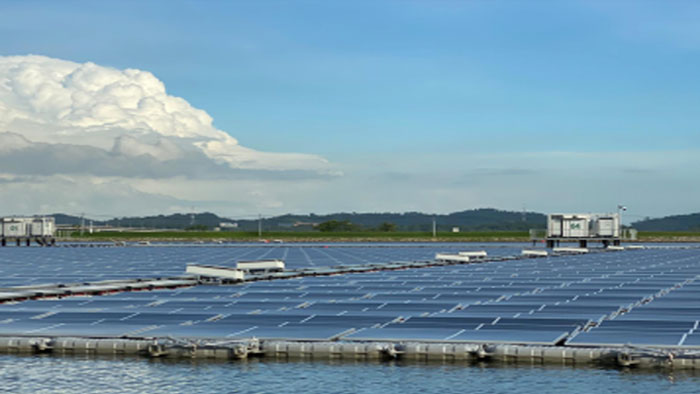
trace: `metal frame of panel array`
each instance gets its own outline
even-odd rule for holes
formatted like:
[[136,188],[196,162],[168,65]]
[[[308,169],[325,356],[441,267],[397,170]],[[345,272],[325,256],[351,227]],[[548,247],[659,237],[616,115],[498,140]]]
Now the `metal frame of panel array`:
[[[237,286],[202,286],[171,291],[124,293],[110,296],[34,301],[0,306],[0,334],[50,336],[219,338],[224,339],[250,338],[295,340],[422,341],[597,346],[626,345],[693,348],[700,346],[700,333],[696,334],[700,312],[696,302],[700,293],[700,249],[660,249],[462,265],[249,283]],[[151,259],[168,258],[173,250],[153,248]],[[361,259],[374,252],[357,247],[357,260]],[[407,249],[395,253],[404,260]],[[344,249],[340,255],[353,252]]]

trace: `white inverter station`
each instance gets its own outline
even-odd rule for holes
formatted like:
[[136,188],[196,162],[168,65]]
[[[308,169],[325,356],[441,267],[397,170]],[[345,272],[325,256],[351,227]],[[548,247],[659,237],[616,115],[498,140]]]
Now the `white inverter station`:
[[36,242],[39,246],[51,246],[55,245],[55,235],[56,227],[54,217],[37,216],[29,217],[21,217],[13,216],[11,217],[4,217],[0,218],[0,234],[1,246],[7,246],[8,243],[14,242],[18,246],[25,244],[29,247],[32,241]]
[[546,238],[547,246],[551,248],[563,241],[566,242],[579,242],[581,248],[586,248],[588,241],[593,241],[602,242],[604,246],[612,245],[616,246],[620,244],[621,236],[621,231],[620,215],[617,213],[588,213],[586,214],[549,214],[547,217],[547,229]]

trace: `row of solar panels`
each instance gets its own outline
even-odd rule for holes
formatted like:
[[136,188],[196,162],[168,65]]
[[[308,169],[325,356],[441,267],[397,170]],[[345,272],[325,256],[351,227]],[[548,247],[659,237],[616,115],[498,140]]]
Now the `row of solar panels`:
[[[247,338],[329,340],[341,338],[356,340],[429,341],[554,344],[579,331],[590,322],[584,318],[497,318],[467,314],[443,314],[424,317],[395,318],[392,310],[379,314],[353,314],[333,315],[311,314],[292,315],[270,314],[227,314],[185,312],[171,313],[145,312],[51,312],[9,311],[0,313],[0,334],[13,335],[121,336],[156,337],[168,336],[194,338]],[[697,336],[688,333],[698,329],[698,321],[627,320],[607,320],[599,327],[587,333],[580,333],[566,343],[576,345],[619,345],[630,344],[652,346],[698,346]]]
[[[452,315],[448,316],[396,318],[394,313],[406,311],[391,310],[380,314],[346,314],[340,315],[304,314],[294,315],[272,314],[223,314],[197,312],[162,313],[156,312],[89,312],[49,311],[41,313],[34,311],[0,311],[0,334],[44,335],[59,336],[63,335],[116,336],[125,335],[155,337],[169,336],[195,338],[257,338],[330,340],[342,337],[349,339],[369,339],[410,338],[416,340],[467,341],[479,337],[492,339],[498,337],[503,341],[521,342],[527,338],[528,343],[538,337],[537,342],[550,342],[559,340],[586,322],[580,319],[541,319],[477,317]],[[531,332],[533,327],[537,328],[536,332]]]
[[[400,340],[535,343],[553,344],[567,339],[570,344],[616,344],[623,338],[639,345],[693,346],[699,311],[687,308],[675,309],[664,306],[655,311],[649,309],[662,300],[691,303],[698,290],[694,280],[699,273],[697,251],[633,252],[623,257],[607,255],[579,256],[545,260],[492,263],[486,265],[443,267],[419,270],[249,284],[237,287],[202,287],[180,291],[98,298],[31,302],[0,308],[10,315],[0,322],[0,332],[7,334],[179,336],[194,337],[245,337],[328,340],[339,337],[360,340]],[[662,330],[634,319],[645,309],[651,311],[646,317],[652,322],[671,321],[680,314],[686,317]],[[118,314],[106,316],[98,313]]]
[[[455,251],[478,247],[464,244],[446,245],[426,245],[418,244],[414,246],[357,247],[343,246],[328,247],[275,245],[271,246],[192,247],[98,248],[77,249],[63,248],[3,248],[0,254],[0,286],[16,286],[60,281],[64,283],[113,279],[131,279],[139,277],[170,276],[182,274],[187,263],[193,263],[234,267],[238,260],[283,259],[289,269],[402,261],[431,260],[438,251]],[[490,255],[514,255],[518,253],[517,247],[488,247]]]

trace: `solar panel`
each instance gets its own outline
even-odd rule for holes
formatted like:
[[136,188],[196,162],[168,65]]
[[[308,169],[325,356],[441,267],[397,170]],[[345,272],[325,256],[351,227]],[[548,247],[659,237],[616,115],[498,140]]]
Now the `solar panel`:
[[[320,340],[349,334],[341,339],[441,340],[475,342],[553,344],[584,326],[588,329],[568,341],[573,344],[616,344],[623,340],[638,345],[668,346],[675,341],[691,347],[698,343],[694,332],[700,309],[697,305],[700,284],[687,281],[700,275],[700,257],[697,250],[644,250],[631,254],[598,254],[392,271],[250,283],[237,286],[199,286],[194,288],[27,302],[13,305],[0,305],[0,333],[59,335],[106,335],[177,336],[197,338],[251,337]],[[369,247],[340,246],[324,249],[312,245],[275,247],[249,245],[229,248],[191,247],[83,249],[5,248],[0,255],[0,282],[25,284],[45,281],[74,282],[115,277],[149,277],[181,274],[186,261],[230,266],[240,259],[286,256],[292,266],[382,263],[432,258],[435,251],[457,252],[458,245],[421,245]],[[30,259],[38,264],[33,268],[21,263]],[[51,312],[39,320],[29,318]],[[37,277],[36,270],[48,273]],[[590,322],[600,324],[591,328]]]
[[370,341],[445,341],[457,335],[462,330],[454,328],[432,328],[428,330],[424,328],[407,328],[387,327],[385,328],[369,328],[344,336],[343,339]]
[[341,337],[347,330],[343,328],[323,326],[288,325],[283,327],[258,327],[247,331],[234,333],[227,335],[230,338],[248,338],[271,339],[300,340],[308,340],[329,341]]
[[466,330],[450,339],[454,341],[493,343],[532,344],[553,345],[567,337],[569,331],[555,330],[539,330],[535,331],[515,330],[501,330],[494,329],[490,330]]
[[566,342],[570,345],[589,346],[623,346],[629,344],[641,346],[678,346],[683,338],[684,333],[654,332],[643,332],[645,333],[620,331],[621,332],[605,331],[598,332],[594,331],[579,334]]
[[700,346],[700,335],[694,334],[689,334],[691,335],[687,335],[682,343],[682,347],[699,348]]

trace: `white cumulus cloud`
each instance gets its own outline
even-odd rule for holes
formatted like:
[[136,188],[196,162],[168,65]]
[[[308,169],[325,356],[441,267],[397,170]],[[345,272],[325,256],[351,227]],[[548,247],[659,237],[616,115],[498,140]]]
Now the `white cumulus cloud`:
[[[241,146],[235,138],[213,126],[211,117],[204,111],[193,107],[184,99],[167,94],[164,84],[150,72],[133,69],[121,70],[89,63],[79,63],[41,56],[0,56],[0,163],[3,155],[13,154],[13,159],[21,160],[22,151],[28,150],[36,154],[48,154],[53,162],[49,165],[70,174],[80,167],[83,173],[90,173],[92,168],[99,170],[96,175],[118,176],[121,168],[125,168],[124,176],[133,176],[134,168],[122,165],[129,158],[138,158],[167,164],[172,171],[158,171],[151,175],[162,177],[182,175],[189,176],[187,168],[200,168],[196,171],[225,176],[227,168],[231,170],[228,175],[236,175],[247,170],[260,171],[293,171],[321,175],[335,174],[326,160],[320,157],[306,154],[261,152]],[[73,154],[68,163],[60,163],[67,154]],[[145,169],[143,176],[149,176],[149,170]]]

